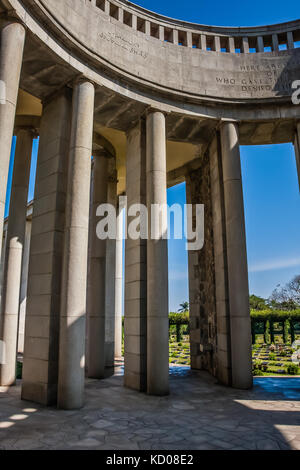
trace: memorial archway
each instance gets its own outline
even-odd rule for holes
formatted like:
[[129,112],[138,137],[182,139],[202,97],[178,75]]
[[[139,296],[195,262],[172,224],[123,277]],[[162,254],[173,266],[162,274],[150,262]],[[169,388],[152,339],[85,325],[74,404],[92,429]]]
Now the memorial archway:
[[[21,265],[26,209],[22,192],[28,183],[21,165],[28,163],[33,132],[39,131],[40,141],[29,267],[22,397],[28,400],[70,408],[82,407],[84,392],[84,370],[86,314],[95,323],[90,332],[97,354],[97,362],[90,375],[101,379],[103,359],[103,314],[98,293],[112,291],[104,284],[102,251],[96,243],[92,256],[96,272],[88,280],[93,294],[87,310],[89,212],[93,143],[98,147],[97,180],[93,190],[94,203],[104,196],[97,191],[103,182],[114,189],[113,200],[125,192],[129,203],[144,203],[149,208],[152,204],[165,202],[167,186],[174,181],[186,181],[188,200],[206,205],[205,247],[189,261],[193,272],[193,328],[199,331],[195,352],[195,364],[208,370],[223,383],[242,389],[252,387],[251,345],[247,264],[239,145],[293,142],[299,159],[300,122],[299,109],[292,99],[294,82],[300,78],[300,21],[255,28],[229,28],[198,25],[169,19],[120,0],[64,0],[31,0],[2,0],[0,4],[1,26],[0,80],[6,87],[0,110],[1,179],[6,183],[12,135],[17,132],[22,136],[12,200],[15,209],[8,229],[12,235],[6,249],[7,259],[4,269],[3,336],[8,348],[8,364],[1,366],[1,384],[13,384],[17,330],[18,306],[14,293]],[[154,395],[168,394],[168,342],[167,253],[165,240],[161,236],[158,242],[129,240],[126,244],[125,291],[125,386]],[[19,88],[29,94],[26,110],[16,110]],[[95,141],[93,130],[107,139],[112,148],[104,148]],[[5,203],[5,183],[0,192],[1,214]],[[105,171],[108,157],[114,166],[112,173]],[[14,127],[16,113],[23,118],[19,126]],[[11,264],[16,265],[15,276],[9,277]],[[168,151],[168,142],[174,143],[173,153]],[[183,144],[188,152],[177,152]],[[0,232],[4,229],[1,215]]]

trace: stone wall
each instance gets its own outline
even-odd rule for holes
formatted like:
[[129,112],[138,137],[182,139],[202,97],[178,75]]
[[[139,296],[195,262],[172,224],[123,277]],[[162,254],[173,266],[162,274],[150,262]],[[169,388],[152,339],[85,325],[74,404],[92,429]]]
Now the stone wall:
[[[203,249],[189,252],[189,271],[190,293],[190,321],[191,343],[191,368],[196,369],[207,370],[215,376],[217,372],[217,355],[216,308],[214,262],[214,248],[211,193],[209,152],[207,152],[203,158],[200,168],[194,171],[190,172],[186,179],[187,187],[187,202],[194,204],[204,204],[205,208],[205,240]],[[195,225],[195,216],[193,216],[193,225]]]

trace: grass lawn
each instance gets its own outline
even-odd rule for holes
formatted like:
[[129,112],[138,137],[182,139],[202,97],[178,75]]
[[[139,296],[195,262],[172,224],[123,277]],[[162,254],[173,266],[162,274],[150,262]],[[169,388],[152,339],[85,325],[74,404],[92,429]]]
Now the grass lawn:
[[297,365],[293,364],[292,356],[294,352],[290,344],[284,344],[280,342],[278,338],[276,338],[277,340],[274,345],[267,345],[261,342],[259,342],[252,347],[252,355],[254,375],[263,375],[261,376],[277,375],[281,376],[286,375],[296,375],[300,374],[300,367],[297,371]]
[[[286,345],[282,344],[280,335],[275,336],[275,344],[276,348],[273,352],[271,345],[263,344],[263,335],[257,335],[258,343],[253,346],[252,355],[254,369],[259,369],[259,373],[255,373],[255,375],[270,376],[278,375],[279,376],[295,375],[300,374],[300,367],[297,373],[296,371],[288,372],[287,368],[293,363],[291,358],[293,352],[290,344]],[[171,332],[169,344],[169,363],[175,365],[183,365],[190,366],[190,349],[189,334],[182,334],[182,340],[178,342],[174,331]],[[124,344],[123,346],[123,356],[124,354]]]
[[190,350],[189,335],[183,335],[181,342],[176,342],[176,335],[171,335],[169,345],[169,360],[170,364],[177,365],[185,365],[190,366]]

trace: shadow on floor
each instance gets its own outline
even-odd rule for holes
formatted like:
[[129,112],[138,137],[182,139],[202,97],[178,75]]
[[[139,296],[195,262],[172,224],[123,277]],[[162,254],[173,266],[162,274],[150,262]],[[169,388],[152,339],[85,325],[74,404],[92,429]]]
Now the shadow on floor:
[[102,381],[86,380],[86,404],[81,410],[66,411],[43,407],[20,400],[20,384],[7,391],[0,389],[0,449],[91,449],[114,450],[173,450],[270,449],[300,449],[300,422],[299,379],[256,378],[253,390],[246,391],[234,390],[216,383],[215,379],[205,372],[196,372],[184,367],[175,367],[170,369],[170,381],[171,395],[166,397],[152,397],[123,387],[122,364],[116,369],[117,375]]

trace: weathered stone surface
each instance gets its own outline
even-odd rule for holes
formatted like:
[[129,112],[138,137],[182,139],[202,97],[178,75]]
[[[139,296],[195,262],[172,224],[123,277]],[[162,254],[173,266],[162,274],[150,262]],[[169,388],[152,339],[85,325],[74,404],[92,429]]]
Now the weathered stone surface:
[[[205,242],[204,246],[201,250],[189,252],[189,277],[190,299],[190,320],[191,342],[191,365],[192,369],[206,370],[210,371],[215,376],[217,372],[217,343],[216,304],[214,264],[214,253],[212,207],[211,180],[210,169],[210,155],[208,151],[203,157],[199,169],[188,174],[186,178],[187,190],[187,202],[194,205],[199,204],[204,204],[205,208],[205,218],[204,222],[205,238]],[[196,221],[194,213],[193,220],[193,229],[195,230]]]
[[[64,220],[65,206],[61,201],[65,202],[66,190],[70,124],[71,103],[69,92],[65,91],[44,106],[40,132],[40,143],[37,167],[36,188],[32,222],[32,231],[37,233],[31,237],[28,282],[28,294],[26,315],[22,397],[25,399],[48,405],[56,402],[57,388],[58,365],[59,316],[60,310]],[[59,158],[60,164],[55,172],[45,173],[39,173],[44,161]],[[50,220],[45,233],[41,224],[40,213],[45,203],[47,207],[45,216]],[[51,185],[47,184],[51,179]]]
[[[142,391],[146,391],[147,349],[146,335],[147,327],[146,323],[147,319],[146,315],[147,309],[147,291],[146,287],[147,271],[147,249],[145,240],[133,240],[127,239],[125,243],[125,312],[124,325],[126,338],[124,347],[125,363],[125,369],[124,382],[125,386],[131,388]],[[129,132],[127,146],[127,171],[126,175],[127,195],[127,202],[128,206],[135,204],[146,204],[146,143],[145,122],[141,121],[138,125]],[[132,218],[128,217],[127,225],[129,225]],[[130,280],[128,275],[131,270],[132,274]]]
[[298,420],[299,402],[297,398],[291,398],[297,390],[297,379],[255,379],[255,387],[253,391],[240,391],[217,385],[214,379],[205,372],[189,372],[187,368],[178,368],[172,367],[170,381],[171,394],[167,397],[151,397],[123,387],[121,376],[108,379],[104,387],[102,381],[90,380],[86,381],[86,404],[83,409],[74,411],[57,411],[38,406],[27,406],[19,398],[19,385],[15,389],[0,388],[0,448],[5,449],[57,449],[158,450],[173,450],[270,449],[300,450],[300,432]]

